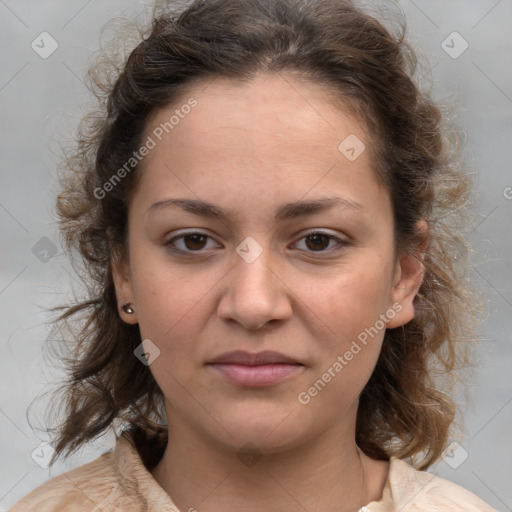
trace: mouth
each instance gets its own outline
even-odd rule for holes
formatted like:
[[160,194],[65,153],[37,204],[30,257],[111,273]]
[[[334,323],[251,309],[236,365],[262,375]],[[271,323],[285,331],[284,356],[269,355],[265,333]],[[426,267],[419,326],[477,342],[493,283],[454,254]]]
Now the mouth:
[[277,352],[268,351],[256,353],[250,353],[242,351],[233,351],[222,354],[206,364],[220,376],[232,384],[243,387],[266,387],[275,385],[301,372],[306,367],[296,360]]

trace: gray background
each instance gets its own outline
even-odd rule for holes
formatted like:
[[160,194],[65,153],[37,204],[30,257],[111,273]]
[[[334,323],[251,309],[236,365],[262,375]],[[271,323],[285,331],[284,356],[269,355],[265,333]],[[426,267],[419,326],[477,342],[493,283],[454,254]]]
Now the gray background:
[[[48,333],[46,308],[66,301],[76,283],[59,243],[53,212],[56,191],[55,172],[60,144],[70,141],[72,130],[87,106],[89,96],[82,79],[99,41],[100,27],[115,16],[131,17],[150,12],[149,6],[135,1],[64,0],[56,1],[0,0],[0,36],[2,63],[0,75],[1,143],[0,227],[2,236],[0,290],[2,326],[0,372],[1,377],[0,408],[1,453],[0,458],[0,510],[6,510],[18,499],[49,478],[92,459],[113,444],[112,436],[102,439],[73,458],[50,469],[43,468],[48,451],[44,430],[30,427],[26,414],[27,406],[61,376],[42,355],[41,350]],[[465,158],[477,181],[475,208],[478,216],[474,231],[473,279],[486,298],[488,317],[482,329],[484,338],[476,354],[478,364],[465,391],[470,401],[466,408],[463,393],[459,394],[467,433],[450,459],[440,461],[430,471],[470,489],[499,510],[512,510],[512,424],[511,345],[512,289],[511,254],[512,181],[510,149],[512,141],[512,0],[406,0],[398,2],[408,18],[409,37],[432,67],[433,93],[436,98],[456,102],[455,122],[467,132]],[[30,46],[45,30],[59,43],[56,51],[44,60]],[[45,410],[45,400],[35,403],[31,417]],[[466,43],[470,46],[454,59]]]

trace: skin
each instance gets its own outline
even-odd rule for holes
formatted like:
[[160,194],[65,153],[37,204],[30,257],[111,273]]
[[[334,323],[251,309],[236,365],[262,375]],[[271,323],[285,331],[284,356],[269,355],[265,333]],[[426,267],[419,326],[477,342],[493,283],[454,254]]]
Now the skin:
[[[183,512],[193,507],[200,512],[279,511],[301,508],[312,511],[353,510],[381,498],[390,463],[367,458],[355,443],[355,424],[359,395],[371,375],[380,351],[385,327],[306,405],[299,402],[298,394],[309,389],[361,333],[396,304],[402,309],[386,322],[389,329],[405,324],[414,317],[413,300],[424,274],[421,261],[394,251],[392,208],[388,191],[377,181],[370,156],[371,139],[357,120],[329,100],[320,86],[283,75],[260,74],[244,85],[219,78],[189,89],[180,101],[153,115],[146,136],[192,96],[199,104],[145,157],[141,178],[129,205],[128,259],[114,258],[114,276],[119,306],[131,300],[135,314],[119,313],[126,323],[139,323],[142,339],[150,339],[161,352],[149,367],[165,396],[170,436],[168,447],[152,475]],[[230,384],[205,364],[219,354],[237,349],[252,352],[274,349],[303,363],[300,372],[273,386],[256,389]],[[276,223],[273,213],[285,203],[315,200],[335,196],[360,206],[339,206]],[[173,205],[149,210],[153,203],[172,198],[202,199],[230,211],[225,220],[202,217]],[[337,147],[350,134],[355,134],[368,148],[355,161],[349,161]],[[259,257],[249,264],[235,250],[248,235],[255,239],[263,251]],[[321,239],[320,250],[306,236],[312,227],[339,238]],[[174,240],[175,253],[167,243],[185,230],[202,232],[207,238]],[[252,447],[255,457],[249,465],[236,456]]]

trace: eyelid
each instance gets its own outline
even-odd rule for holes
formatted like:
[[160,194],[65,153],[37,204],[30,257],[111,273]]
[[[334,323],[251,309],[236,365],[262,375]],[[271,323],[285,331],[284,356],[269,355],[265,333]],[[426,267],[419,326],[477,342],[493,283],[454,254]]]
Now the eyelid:
[[182,230],[178,230],[172,233],[174,234],[164,243],[168,243],[178,238],[190,235],[196,234],[206,236],[213,239],[214,237],[211,235],[206,231],[205,231],[201,228],[185,228]]
[[[321,234],[343,241],[343,235],[336,234],[328,230],[320,228],[311,228],[302,233],[300,238],[306,237],[315,234]],[[346,241],[348,241],[348,237],[345,236]]]
[[184,250],[174,247],[173,243],[175,240],[182,239],[187,236],[194,235],[199,235],[204,236],[211,240],[213,240],[217,243],[214,237],[207,232],[198,228],[196,229],[187,229],[180,232],[180,231],[174,233],[173,236],[164,242],[164,246],[165,246],[174,252],[182,254],[202,254],[205,250],[196,251]]

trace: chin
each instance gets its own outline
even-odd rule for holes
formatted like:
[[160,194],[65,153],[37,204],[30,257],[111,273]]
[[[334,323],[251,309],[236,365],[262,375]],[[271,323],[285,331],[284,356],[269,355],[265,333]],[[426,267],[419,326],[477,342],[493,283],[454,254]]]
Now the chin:
[[222,422],[226,429],[233,437],[228,435],[224,432],[221,442],[238,452],[243,446],[254,447],[261,453],[277,453],[294,447],[314,436],[314,432],[308,433],[304,432],[305,422],[297,420],[296,414],[289,410],[281,407],[262,410],[253,406],[250,411],[241,412],[230,417],[224,416]]

